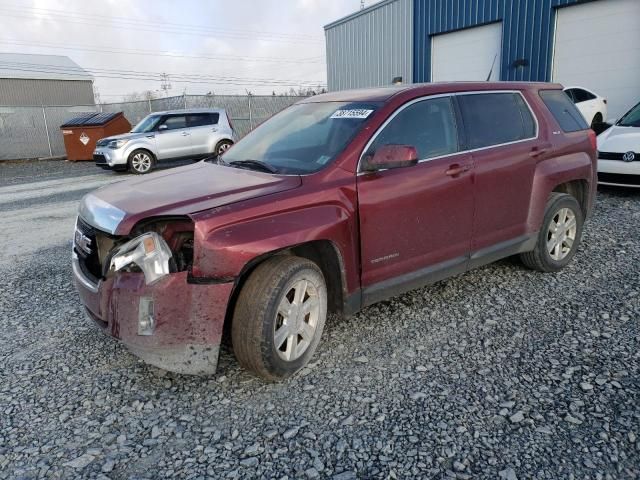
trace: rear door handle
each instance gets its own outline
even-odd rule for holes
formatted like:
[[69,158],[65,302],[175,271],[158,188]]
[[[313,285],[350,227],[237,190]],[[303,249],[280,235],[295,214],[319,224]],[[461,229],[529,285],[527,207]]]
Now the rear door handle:
[[187,136],[191,134],[188,132],[182,132],[182,136]]
[[551,148],[551,145],[546,144],[544,145],[538,146],[534,146],[531,150],[529,154],[530,156],[535,158],[544,154],[548,153]]
[[468,172],[471,168],[471,166],[467,165],[453,164],[449,166],[449,167],[445,172],[445,174],[452,177],[456,177],[463,173]]

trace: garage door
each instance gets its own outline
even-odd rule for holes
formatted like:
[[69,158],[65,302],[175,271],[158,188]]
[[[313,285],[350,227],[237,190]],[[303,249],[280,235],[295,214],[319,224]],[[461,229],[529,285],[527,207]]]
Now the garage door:
[[552,76],[552,80],[568,86],[583,86],[608,99],[608,117],[619,117],[640,100],[640,0],[601,0],[585,4],[562,8],[557,11]]
[[500,80],[500,56],[502,33],[502,24],[501,22],[438,35],[432,37],[432,81],[485,81],[491,71],[491,80]]

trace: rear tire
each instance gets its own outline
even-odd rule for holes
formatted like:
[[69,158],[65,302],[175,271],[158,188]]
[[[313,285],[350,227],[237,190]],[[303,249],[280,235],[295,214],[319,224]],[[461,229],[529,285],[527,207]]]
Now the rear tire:
[[594,116],[591,123],[591,127],[593,130],[595,126],[596,128],[599,124],[603,123],[603,119],[602,114],[598,112]]
[[577,251],[581,238],[583,223],[583,213],[576,199],[570,195],[554,192],[550,196],[547,202],[544,217],[535,248],[529,252],[521,253],[520,258],[526,267],[543,272],[557,272],[566,266],[571,260]]
[[217,143],[215,148],[214,151],[214,155],[221,155],[233,145],[233,142],[229,140],[221,140],[221,141]]
[[232,340],[235,356],[242,367],[270,381],[275,381],[290,377],[306,365],[314,353],[320,340],[327,316],[327,290],[322,272],[316,264],[306,259],[290,256],[275,256],[262,263],[251,274],[242,288],[237,300],[232,325]]
[[152,153],[146,150],[142,149],[137,149],[132,152],[129,156],[128,161],[128,167],[130,172],[134,174],[145,174],[151,172],[155,166],[155,159]]

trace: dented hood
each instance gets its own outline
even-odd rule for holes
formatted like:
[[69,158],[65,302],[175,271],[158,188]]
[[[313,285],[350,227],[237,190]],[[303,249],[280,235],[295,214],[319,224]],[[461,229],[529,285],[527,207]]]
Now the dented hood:
[[165,215],[185,215],[249,199],[293,189],[301,185],[300,176],[283,176],[223,166],[205,162],[200,162],[194,165],[167,170],[106,186],[87,194],[81,201],[79,215],[87,222],[99,229],[114,234],[122,235],[127,234],[135,224],[144,218]]

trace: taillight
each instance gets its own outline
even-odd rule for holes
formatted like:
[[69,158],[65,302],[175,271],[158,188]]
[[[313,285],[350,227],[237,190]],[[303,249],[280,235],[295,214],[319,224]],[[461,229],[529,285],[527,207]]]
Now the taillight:
[[589,139],[592,147],[594,150],[597,149],[597,143],[596,134],[594,130],[590,129],[589,128],[588,133]]

